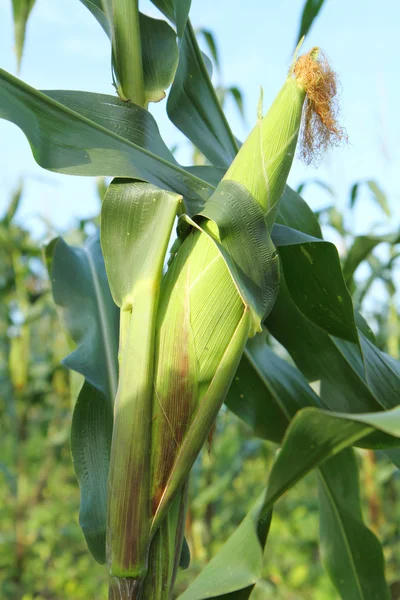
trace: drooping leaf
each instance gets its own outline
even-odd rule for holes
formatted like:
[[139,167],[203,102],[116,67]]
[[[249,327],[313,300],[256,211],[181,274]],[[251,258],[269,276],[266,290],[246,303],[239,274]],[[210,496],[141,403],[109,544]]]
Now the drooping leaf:
[[21,62],[25,39],[26,26],[31,11],[35,3],[35,0],[12,0],[13,12],[14,26],[15,48],[17,59],[17,66],[19,71]]
[[375,536],[363,523],[361,510],[358,467],[353,449],[346,449],[323,464],[318,471],[318,485],[320,508],[320,550],[322,561],[331,579],[343,600],[373,600],[378,599],[387,600],[391,597],[384,577],[384,559],[381,545]]
[[324,3],[324,0],[306,0],[303,10],[301,18],[300,29],[297,37],[296,46],[303,37],[307,35],[312,25]]
[[[185,196],[188,211],[193,214],[209,196],[213,189],[209,184],[195,177],[165,158],[166,151],[157,134],[157,127],[148,111],[132,105],[128,106],[113,97],[75,92],[70,94],[63,92],[63,97],[75,107],[83,110],[84,115],[58,102],[49,96],[37,91],[6,72],[0,70],[0,83],[2,92],[0,98],[0,117],[10,120],[19,126],[30,141],[35,159],[43,167],[49,170],[76,175],[132,177],[145,179],[167,189],[173,189]],[[154,153],[154,145],[160,148],[160,156]],[[136,142],[131,141],[135,128],[137,132]],[[126,125],[131,119],[136,125]],[[92,115],[94,121],[84,114]]]
[[[276,459],[270,476],[267,490],[261,510],[258,503],[200,575],[179,598],[183,600],[201,600],[209,598],[248,598],[255,584],[260,577],[262,562],[262,549],[267,537],[274,503],[303,476],[315,467],[328,465],[327,459],[334,457],[344,449],[367,435],[376,427],[400,438],[400,408],[392,410],[389,418],[387,413],[351,416],[330,413],[316,408],[306,408],[301,410],[293,420],[285,436],[281,450]],[[372,560],[376,560],[374,570],[368,573],[363,565],[359,565],[357,560],[356,572],[352,572],[353,578],[364,577],[363,585],[364,589],[380,590],[385,598],[387,588],[384,580],[382,554],[377,540],[365,527],[359,517],[357,531],[362,537],[364,545],[367,538],[369,545],[360,552],[370,551]],[[346,522],[340,532],[341,536],[353,536],[352,523]],[[357,552],[357,539],[352,538],[352,553]],[[321,475],[326,481],[331,472],[328,467]],[[365,595],[366,599],[371,599],[378,596]],[[232,558],[235,563],[232,570]],[[354,497],[350,503],[354,505]]]
[[358,442],[376,430],[380,431],[395,438],[400,438],[400,407],[389,411],[365,414],[351,415],[324,411],[320,409],[310,407],[303,409],[297,413],[286,432],[281,449],[276,459],[270,475],[266,495],[260,516],[260,527],[262,528],[264,521],[268,519],[274,503],[289,489],[310,471],[321,465],[328,459]]
[[81,248],[70,247],[59,237],[45,249],[54,299],[59,308],[66,331],[77,347],[63,362],[69,368],[85,376],[85,382],[79,394],[74,410],[71,435],[71,448],[75,471],[79,482],[81,492],[80,521],[89,549],[96,560],[101,563],[105,563],[105,549],[107,481],[113,419],[112,407],[117,387],[118,310],[112,299],[106,275],[98,235]]
[[276,223],[287,226],[314,237],[322,239],[322,233],[319,223],[311,209],[301,196],[291,188],[287,184],[280,200],[276,219]]

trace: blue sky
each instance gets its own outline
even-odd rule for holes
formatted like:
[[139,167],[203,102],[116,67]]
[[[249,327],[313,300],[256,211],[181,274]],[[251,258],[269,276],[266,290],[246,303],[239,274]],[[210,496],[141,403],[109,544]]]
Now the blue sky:
[[[316,44],[324,49],[341,79],[342,124],[346,127],[350,143],[345,147],[329,151],[318,170],[304,166],[296,159],[288,182],[295,186],[306,179],[319,178],[335,188],[339,207],[346,202],[351,184],[358,179],[376,179],[388,194],[393,214],[392,223],[382,225],[384,230],[397,228],[400,211],[398,190],[400,123],[397,112],[399,90],[397,44],[400,31],[400,3],[395,0],[379,3],[374,0],[327,0],[304,46],[305,51]],[[212,30],[218,40],[223,81],[227,85],[239,85],[244,94],[247,126],[243,125],[234,106],[227,104],[227,115],[237,136],[243,139],[255,121],[260,85],[264,87],[264,109],[268,107],[284,81],[295,41],[304,0],[281,0],[277,2],[261,0],[192,0],[192,20],[195,26]],[[25,51],[20,77],[39,89],[80,89],[112,94],[108,41],[98,24],[78,0],[37,0],[28,25]],[[10,193],[22,175],[25,181],[25,190],[19,218],[38,235],[42,230],[40,216],[50,220],[60,230],[67,228],[78,218],[93,215],[99,207],[93,180],[49,173],[36,166],[24,135],[13,125],[0,120],[0,214],[4,209]],[[1,0],[0,5],[0,66],[14,74],[16,67],[13,46],[11,0]],[[165,118],[165,102],[151,108],[168,145],[181,144],[178,158],[187,163],[189,156],[182,137]],[[353,226],[360,234],[382,218],[365,192],[353,219]],[[326,193],[317,187],[309,187],[305,196],[313,207],[320,207],[332,201]],[[141,4],[157,14],[148,1]]]

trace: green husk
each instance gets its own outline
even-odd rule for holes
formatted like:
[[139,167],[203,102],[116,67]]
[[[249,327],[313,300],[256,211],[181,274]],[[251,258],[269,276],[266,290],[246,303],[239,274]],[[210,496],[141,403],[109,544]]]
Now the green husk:
[[249,135],[232,164],[224,176],[224,180],[236,181],[244,185],[260,205],[265,213],[265,217],[270,230],[274,222],[277,209],[277,204],[283,192],[293,160],[301,125],[303,104],[306,96],[304,88],[299,85],[296,79],[289,77],[283,86],[265,117],[260,119]]

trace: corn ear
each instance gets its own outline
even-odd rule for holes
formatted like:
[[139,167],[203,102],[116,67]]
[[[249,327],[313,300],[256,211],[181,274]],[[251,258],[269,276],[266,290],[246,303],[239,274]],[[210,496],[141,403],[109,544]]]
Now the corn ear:
[[305,91],[298,83],[296,79],[289,77],[284,84],[265,117],[259,120],[245,141],[237,156],[226,173],[224,179],[238,182],[245,186],[261,206],[266,215],[267,223],[271,229],[274,220],[277,203],[283,192],[294,156],[301,123],[303,105],[306,95]]
[[[156,345],[155,394],[153,398],[152,471],[152,535],[158,529],[187,477],[195,459],[204,442],[227,392],[248,338],[261,330],[261,322],[275,302],[279,280],[278,257],[269,235],[293,159],[300,130],[307,85],[304,77],[298,79],[293,65],[290,74],[266,116],[261,118],[243,145],[228,171],[201,213],[192,219],[184,216],[180,219],[181,244],[163,281],[157,324]],[[318,53],[312,52],[306,60],[315,61]]]

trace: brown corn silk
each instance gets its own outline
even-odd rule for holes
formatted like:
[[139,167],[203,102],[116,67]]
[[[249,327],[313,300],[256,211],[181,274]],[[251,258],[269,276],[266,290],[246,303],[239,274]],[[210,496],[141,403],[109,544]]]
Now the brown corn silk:
[[345,131],[338,122],[339,104],[339,98],[338,94],[339,84],[337,75],[331,67],[324,53],[318,48],[314,48],[309,52],[300,57],[291,69],[293,75],[306,92],[306,98],[303,111],[303,118],[300,136],[300,150],[302,160],[307,164],[317,164],[324,153],[328,148],[340,145],[343,141],[347,141],[347,136]]

